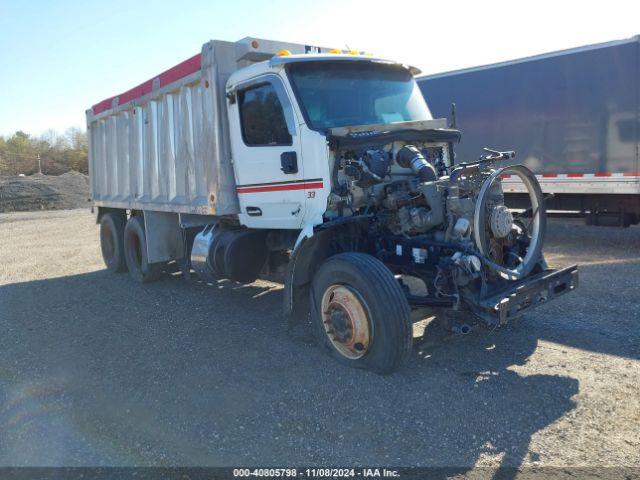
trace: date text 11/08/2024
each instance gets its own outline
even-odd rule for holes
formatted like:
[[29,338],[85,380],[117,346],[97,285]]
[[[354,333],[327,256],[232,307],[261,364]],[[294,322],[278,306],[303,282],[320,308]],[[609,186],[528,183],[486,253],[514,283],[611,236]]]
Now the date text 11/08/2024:
[[272,468],[242,469],[233,469],[233,477],[239,478],[244,477],[268,477],[266,478],[281,477],[285,478],[291,477],[326,478],[351,478],[355,477],[372,478],[387,478],[400,477],[400,473],[396,470],[383,468],[308,468],[304,469],[288,468]]

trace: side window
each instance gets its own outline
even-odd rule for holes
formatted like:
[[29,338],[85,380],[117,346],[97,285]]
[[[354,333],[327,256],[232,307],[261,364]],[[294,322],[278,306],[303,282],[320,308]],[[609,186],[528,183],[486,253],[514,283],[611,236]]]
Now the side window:
[[238,98],[243,139],[247,146],[267,146],[292,145],[292,137],[287,127],[283,107],[272,83],[264,83],[238,92]]

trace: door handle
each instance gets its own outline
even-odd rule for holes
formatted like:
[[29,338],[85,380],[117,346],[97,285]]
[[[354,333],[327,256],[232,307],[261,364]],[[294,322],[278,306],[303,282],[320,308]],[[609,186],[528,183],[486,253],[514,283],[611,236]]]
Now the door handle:
[[246,211],[249,216],[262,216],[262,211],[259,207],[251,206],[247,206],[246,209]]
[[298,173],[297,155],[295,151],[290,151],[286,152],[283,152],[280,157],[281,159],[281,171],[286,174],[293,174]]

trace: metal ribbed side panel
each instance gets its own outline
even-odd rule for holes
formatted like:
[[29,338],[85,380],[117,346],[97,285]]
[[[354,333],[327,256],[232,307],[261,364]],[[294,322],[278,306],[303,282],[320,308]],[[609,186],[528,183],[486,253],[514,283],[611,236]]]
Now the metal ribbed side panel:
[[235,49],[225,42],[210,42],[203,47],[201,70],[197,72],[122,106],[115,106],[95,116],[91,110],[86,113],[90,134],[90,169],[92,197],[96,205],[123,208],[206,214],[238,214],[238,204],[230,153],[224,85],[228,76],[235,68]]

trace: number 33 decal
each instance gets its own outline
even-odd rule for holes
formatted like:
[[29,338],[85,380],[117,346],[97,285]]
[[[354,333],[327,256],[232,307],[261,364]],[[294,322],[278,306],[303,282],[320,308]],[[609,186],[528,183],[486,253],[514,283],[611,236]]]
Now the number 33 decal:
[[315,196],[316,192],[314,191],[308,191],[307,194],[307,198],[315,198]]

